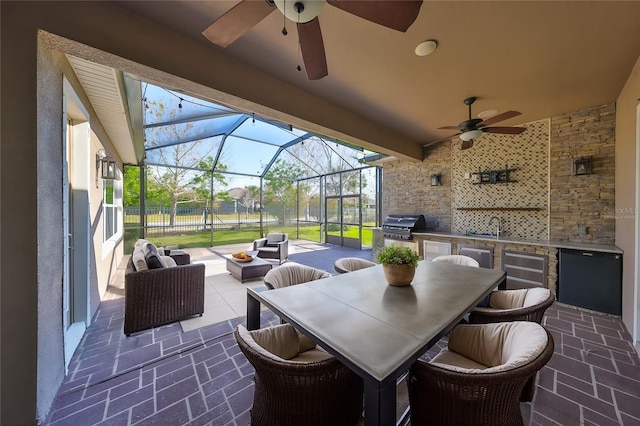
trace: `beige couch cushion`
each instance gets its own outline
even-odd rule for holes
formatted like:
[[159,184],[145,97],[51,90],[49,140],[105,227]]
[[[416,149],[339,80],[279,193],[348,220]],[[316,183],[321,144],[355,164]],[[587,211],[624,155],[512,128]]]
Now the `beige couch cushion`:
[[133,252],[132,256],[132,260],[136,271],[143,271],[148,269],[144,253],[141,246],[136,245]]
[[168,256],[161,255],[160,257],[167,267],[171,268],[172,267],[177,267],[177,263],[176,262],[172,257]]
[[537,323],[521,321],[504,323],[460,325],[454,328],[449,339],[448,349],[487,368],[483,369],[477,367],[469,368],[472,364],[451,358],[445,359],[453,364],[443,363],[441,358],[437,365],[457,371],[469,373],[490,373],[517,368],[533,360],[542,353],[547,344],[547,335],[545,329]]

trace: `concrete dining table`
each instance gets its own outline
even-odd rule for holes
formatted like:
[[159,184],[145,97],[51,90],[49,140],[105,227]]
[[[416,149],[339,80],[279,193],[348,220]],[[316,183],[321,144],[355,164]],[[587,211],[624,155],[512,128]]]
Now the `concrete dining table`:
[[252,288],[247,288],[247,329],[260,329],[260,308],[261,304],[304,333],[361,377],[364,382],[365,426],[396,425],[396,382],[420,356],[448,332],[472,309],[495,288],[504,283],[506,275],[503,271],[440,263],[423,260],[419,262],[412,284],[405,287],[388,286],[381,265],[289,287],[268,291]]

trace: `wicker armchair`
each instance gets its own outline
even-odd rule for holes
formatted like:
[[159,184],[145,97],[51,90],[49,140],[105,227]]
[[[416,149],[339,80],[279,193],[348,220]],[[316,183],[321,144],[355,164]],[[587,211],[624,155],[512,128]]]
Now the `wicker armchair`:
[[[471,426],[524,425],[520,409],[520,396],[526,382],[549,361],[553,353],[554,347],[553,339],[549,332],[540,325],[529,322],[513,322],[511,323],[476,325],[459,325],[454,329],[449,342],[449,348],[444,350],[430,362],[418,360],[411,368],[408,383],[411,412],[411,424],[420,425],[467,425]],[[502,364],[487,367],[451,349],[457,339],[462,341],[470,339],[468,327],[484,327],[488,329],[487,337],[492,334],[500,336],[499,342],[493,342],[480,348],[476,347],[478,351],[500,356]],[[530,351],[524,362],[513,362],[523,355],[522,349],[528,347]],[[511,357],[505,360],[505,347],[511,345]],[[532,350],[531,339],[536,339],[536,350]],[[493,346],[497,343],[503,346],[501,351]],[[539,340],[546,335],[546,341]]]
[[[254,380],[255,384],[253,406],[251,410],[251,425],[289,426],[316,426],[337,425],[354,426],[358,423],[363,407],[363,380],[332,356],[320,349],[312,349],[300,354],[301,360],[283,358],[272,353],[259,344],[256,334],[272,331],[268,329],[248,331],[240,325],[235,332],[235,337],[240,349],[255,370]],[[293,327],[287,324],[269,328],[284,331]],[[305,355],[313,351],[321,352],[305,357]]]
[[[552,305],[555,300],[554,296],[548,289],[538,288],[532,288],[530,289],[504,290],[495,291],[490,294],[488,301],[488,307],[477,307],[469,314],[469,322],[478,324],[483,323],[491,323],[515,321],[529,321],[541,324],[545,311]],[[536,373],[528,381],[523,390],[521,397],[521,401],[532,401],[535,389],[535,385]]]
[[204,311],[204,296],[205,264],[191,264],[165,268],[136,271],[131,257],[125,271],[125,302],[124,333],[128,336],[132,333],[178,321],[194,315],[202,315]]
[[472,323],[490,323],[510,321],[531,321],[541,324],[543,316],[547,308],[551,306],[555,300],[554,296],[548,289],[540,288],[533,288],[529,289],[503,290],[494,291],[490,294],[488,307],[477,307],[470,313],[469,320]]
[[287,262],[287,263],[271,270],[266,273],[264,277],[264,284],[270,289],[280,288],[312,281],[319,279],[330,277],[332,275],[322,270],[292,262]]
[[355,257],[347,257],[338,259],[334,263],[334,267],[335,271],[341,274],[351,272],[369,267],[376,266],[376,263],[371,261]]

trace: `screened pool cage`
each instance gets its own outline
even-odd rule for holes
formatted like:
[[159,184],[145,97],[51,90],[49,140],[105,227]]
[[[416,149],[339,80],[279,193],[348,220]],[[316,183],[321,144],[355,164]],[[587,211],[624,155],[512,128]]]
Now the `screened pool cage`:
[[138,238],[148,238],[164,246],[201,247],[254,241],[270,232],[286,232],[290,239],[301,239],[359,248],[371,246],[373,228],[380,223],[380,207],[381,169],[365,164],[366,157],[376,154],[352,145],[234,110],[152,85],[143,83],[145,162],[143,167],[125,166],[125,249],[130,251]]

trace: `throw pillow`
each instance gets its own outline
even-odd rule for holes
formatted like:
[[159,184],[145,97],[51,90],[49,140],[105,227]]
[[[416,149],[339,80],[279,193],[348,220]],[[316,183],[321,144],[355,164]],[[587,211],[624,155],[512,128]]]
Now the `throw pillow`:
[[148,268],[151,269],[166,268],[167,265],[162,259],[158,253],[156,246],[152,243],[148,242],[143,245],[143,251],[145,254],[145,258]]
[[165,263],[169,268],[173,267],[177,267],[177,264],[175,260],[171,257],[162,255],[161,257],[160,255],[160,259],[165,262]]
[[132,260],[136,271],[140,271],[147,270],[148,268],[145,257],[145,255],[141,247],[136,247],[132,255]]

